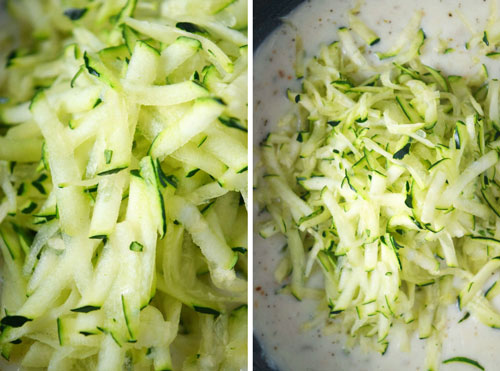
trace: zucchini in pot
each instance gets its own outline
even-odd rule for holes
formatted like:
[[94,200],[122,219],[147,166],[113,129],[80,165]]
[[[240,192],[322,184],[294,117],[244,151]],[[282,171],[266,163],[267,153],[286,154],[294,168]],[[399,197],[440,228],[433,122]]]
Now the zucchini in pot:
[[390,50],[374,55],[369,48],[379,39],[354,13],[349,15],[350,26],[338,29],[336,42],[321,47],[319,54],[304,63],[298,54],[296,60],[306,64],[300,90],[286,92],[292,108],[260,144],[261,161],[256,168],[256,200],[262,213],[267,216],[258,229],[259,236],[266,239],[281,233],[288,241],[274,275],[284,294],[292,294],[297,300],[314,299],[318,301],[318,310],[304,327],[323,325],[330,331],[347,334],[347,347],[358,346],[385,354],[398,328],[426,340],[425,370],[438,370],[442,363],[462,362],[481,369],[481,361],[459,356],[446,360],[440,360],[448,307],[458,302],[464,321],[470,316],[493,328],[500,328],[500,314],[491,301],[498,293],[497,285],[500,250],[498,226],[500,222],[499,161],[498,128],[499,82],[489,78],[480,64],[474,77],[449,76],[422,62],[419,51],[426,41],[420,25],[422,13],[414,15]]

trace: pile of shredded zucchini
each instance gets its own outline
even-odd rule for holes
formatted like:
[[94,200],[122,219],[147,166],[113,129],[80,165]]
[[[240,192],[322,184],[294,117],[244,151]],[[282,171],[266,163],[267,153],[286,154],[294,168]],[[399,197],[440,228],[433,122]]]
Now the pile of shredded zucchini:
[[[419,28],[422,13],[416,13],[391,49],[378,55],[380,62],[371,62],[364,51],[379,38],[354,15],[350,14],[350,28],[338,29],[339,41],[322,47],[318,55],[307,61],[301,91],[287,91],[294,107],[261,143],[261,172],[257,179],[256,199],[271,217],[258,228],[263,239],[280,233],[287,237],[287,244],[275,274],[277,281],[286,284],[281,291],[293,294],[297,299],[310,298],[319,299],[319,311],[312,324],[325,326],[325,331],[339,331],[347,334],[347,346],[358,344],[385,354],[389,344],[391,328],[407,334],[406,350],[413,332],[427,341],[427,355],[425,369],[438,370],[448,306],[457,302],[465,320],[470,316],[491,327],[500,328],[500,313],[493,307],[491,299],[500,293],[500,286],[492,282],[492,276],[500,267],[500,143],[499,80],[488,80],[479,64],[477,75],[469,77],[447,76],[421,62],[419,56],[426,34]],[[323,275],[323,290],[311,288],[309,278],[316,273]]]
[[25,369],[74,370],[236,370],[246,367],[247,331],[246,287],[247,255],[247,0],[50,0],[10,0],[7,6],[17,28],[12,32],[0,30],[0,232],[1,268],[0,347],[2,356]]

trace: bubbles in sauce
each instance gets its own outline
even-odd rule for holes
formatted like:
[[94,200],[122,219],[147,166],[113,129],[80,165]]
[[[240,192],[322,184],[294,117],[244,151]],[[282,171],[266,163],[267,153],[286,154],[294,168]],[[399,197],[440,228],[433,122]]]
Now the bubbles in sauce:
[[[415,335],[411,340],[411,352],[402,352],[397,329],[393,333],[387,353],[383,356],[377,353],[363,353],[358,347],[347,353],[343,346],[345,339],[342,335],[326,335],[318,328],[306,332],[301,330],[302,324],[311,319],[316,310],[316,302],[305,300],[299,303],[293,296],[275,294],[279,286],[274,279],[274,270],[280,259],[280,251],[286,240],[279,236],[265,240],[254,234],[254,330],[267,356],[279,370],[367,370],[424,370],[425,340],[419,340]],[[471,75],[480,72],[481,62],[486,64],[491,78],[500,78],[500,62],[484,57],[479,58],[464,47],[471,34],[461,18],[462,13],[476,33],[484,29],[489,12],[489,2],[466,0],[461,1],[441,0],[400,1],[378,0],[368,2],[361,6],[359,15],[381,38],[381,42],[371,48],[371,60],[376,61],[374,52],[388,50],[415,11],[422,10],[424,15],[421,25],[428,39],[423,50],[422,60],[426,64],[443,71],[446,75]],[[293,65],[295,54],[294,38],[297,32],[301,35],[308,57],[315,55],[321,44],[336,41],[336,28],[347,25],[347,11],[356,4],[352,0],[314,0],[306,2],[286,18],[294,25],[285,25],[275,31],[256,51],[254,65],[254,164],[259,166],[258,144],[277,122],[292,107],[286,96],[286,88],[299,89],[301,84],[294,76]],[[500,330],[493,330],[470,318],[458,324],[465,313],[459,312],[456,306],[450,306],[443,346],[442,359],[458,356],[464,356],[477,360],[488,370],[498,369],[497,345],[500,341]],[[469,365],[455,363],[441,366],[441,370],[471,370]],[[451,53],[443,54],[444,48],[454,49]],[[254,214],[259,220],[258,211],[255,207]]]

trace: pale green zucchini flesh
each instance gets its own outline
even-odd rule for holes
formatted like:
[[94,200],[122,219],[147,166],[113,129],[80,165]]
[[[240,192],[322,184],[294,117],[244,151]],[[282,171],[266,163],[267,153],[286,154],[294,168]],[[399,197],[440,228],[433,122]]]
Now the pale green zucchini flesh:
[[0,355],[23,369],[76,370],[175,370],[203,369],[209,363],[213,370],[235,370],[247,367],[247,203],[248,198],[247,111],[247,0],[97,0],[89,2],[58,0],[50,1],[8,1],[8,9],[18,29],[0,29],[0,270],[3,282],[0,291]]

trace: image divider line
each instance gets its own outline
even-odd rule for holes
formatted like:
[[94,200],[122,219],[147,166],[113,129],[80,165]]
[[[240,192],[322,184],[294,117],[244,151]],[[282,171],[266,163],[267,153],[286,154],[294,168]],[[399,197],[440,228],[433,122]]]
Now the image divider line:
[[248,61],[248,208],[247,212],[248,218],[247,224],[248,234],[248,294],[248,339],[247,343],[248,359],[248,371],[253,370],[253,175],[254,171],[253,154],[253,130],[254,126],[253,117],[253,63],[254,59],[253,46],[254,39],[253,16],[253,0],[248,0],[248,48],[249,52]]

